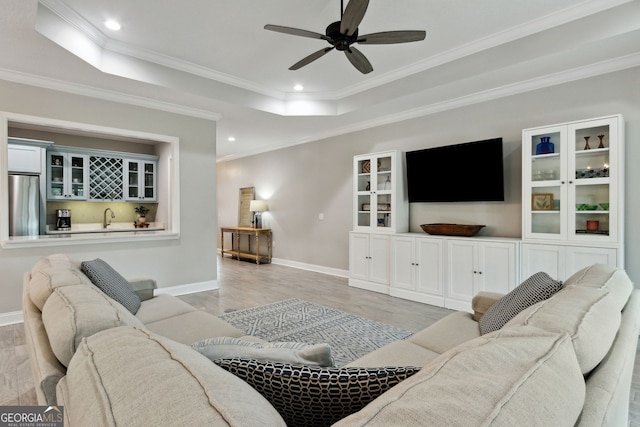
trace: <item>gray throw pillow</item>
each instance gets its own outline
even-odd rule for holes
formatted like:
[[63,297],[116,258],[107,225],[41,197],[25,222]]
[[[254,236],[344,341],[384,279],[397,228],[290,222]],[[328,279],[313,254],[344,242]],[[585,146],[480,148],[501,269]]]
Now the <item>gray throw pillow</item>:
[[90,279],[93,284],[114,300],[120,303],[133,314],[136,314],[141,305],[141,300],[134,292],[129,282],[109,265],[104,261],[98,258],[92,261],[83,261],[81,264],[81,269],[86,276]]
[[289,427],[304,427],[329,426],[341,419],[360,410],[383,393],[419,371],[419,367],[391,367],[369,368],[346,367],[340,368],[325,368],[266,362],[234,358],[217,360],[215,363],[242,379],[263,395],[281,415]]
[[329,344],[317,344],[313,345],[299,342],[253,342],[231,337],[215,337],[196,342],[190,346],[211,360],[237,358],[286,363],[330,367],[334,366],[334,362]]
[[548,299],[562,288],[562,282],[554,280],[547,274],[543,272],[538,272],[527,279],[514,289],[491,306],[481,318],[479,322],[480,331],[482,335],[498,330],[519,313],[526,308],[541,301]]

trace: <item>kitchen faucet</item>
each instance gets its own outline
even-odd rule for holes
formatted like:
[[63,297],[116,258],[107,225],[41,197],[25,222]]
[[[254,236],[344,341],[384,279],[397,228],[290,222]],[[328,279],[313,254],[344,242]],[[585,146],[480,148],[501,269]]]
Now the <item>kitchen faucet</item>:
[[108,211],[111,212],[111,219],[115,218],[115,215],[111,208],[106,208],[104,212],[103,227],[104,228],[106,229],[111,223],[111,221],[107,222],[107,213]]

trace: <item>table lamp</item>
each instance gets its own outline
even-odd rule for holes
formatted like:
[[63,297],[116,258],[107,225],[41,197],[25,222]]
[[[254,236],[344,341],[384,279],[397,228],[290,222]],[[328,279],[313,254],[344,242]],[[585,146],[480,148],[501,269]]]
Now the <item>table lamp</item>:
[[261,213],[268,210],[268,206],[264,200],[251,200],[249,210],[254,213],[254,224],[253,222],[255,228],[262,228]]

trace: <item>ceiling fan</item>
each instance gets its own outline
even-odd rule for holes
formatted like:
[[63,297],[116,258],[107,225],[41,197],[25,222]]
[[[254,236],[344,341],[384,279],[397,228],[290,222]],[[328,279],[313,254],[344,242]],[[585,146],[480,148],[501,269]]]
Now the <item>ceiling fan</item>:
[[354,47],[353,43],[366,44],[392,44],[425,40],[426,31],[388,31],[362,35],[358,35],[358,27],[364,16],[370,0],[350,0],[345,10],[341,1],[341,20],[330,24],[326,29],[325,34],[289,27],[268,24],[263,27],[267,30],[298,36],[324,40],[333,45],[313,53],[291,66],[288,70],[296,70],[318,59],[334,49],[344,52],[347,58],[355,68],[364,74],[373,71],[373,67],[363,53]]

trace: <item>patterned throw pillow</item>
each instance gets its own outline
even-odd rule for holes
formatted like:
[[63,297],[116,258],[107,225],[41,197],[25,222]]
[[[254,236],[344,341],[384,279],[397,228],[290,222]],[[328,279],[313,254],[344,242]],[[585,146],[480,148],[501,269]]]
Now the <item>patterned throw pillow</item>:
[[297,426],[305,427],[328,426],[349,415],[358,411],[387,390],[419,371],[419,367],[341,368],[325,368],[266,362],[234,358],[216,360],[215,363],[242,379],[263,395],[276,409],[290,427]]
[[330,345],[325,343],[317,344],[309,344],[297,342],[260,342],[248,341],[232,337],[214,337],[198,341],[190,346],[211,360],[235,358],[284,363],[330,367],[335,366]]
[[141,306],[141,300],[134,292],[130,283],[109,265],[104,260],[98,259],[91,261],[83,261],[81,264],[81,269],[86,276],[90,279],[92,283],[113,299],[121,304],[134,315]]
[[548,299],[562,288],[562,282],[554,280],[547,274],[543,272],[538,272],[527,279],[514,289],[492,305],[480,319],[479,324],[481,334],[486,334],[498,330],[519,313],[526,308],[541,301]]

